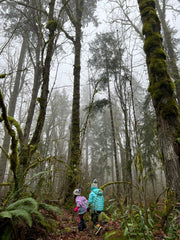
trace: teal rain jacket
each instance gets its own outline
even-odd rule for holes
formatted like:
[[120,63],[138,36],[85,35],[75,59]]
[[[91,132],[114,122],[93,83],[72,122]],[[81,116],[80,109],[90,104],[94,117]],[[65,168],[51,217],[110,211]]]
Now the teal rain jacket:
[[88,208],[92,209],[91,210],[91,212],[99,211],[103,211],[104,207],[104,202],[103,191],[97,188],[92,188],[92,190],[90,194],[89,193],[88,204]]

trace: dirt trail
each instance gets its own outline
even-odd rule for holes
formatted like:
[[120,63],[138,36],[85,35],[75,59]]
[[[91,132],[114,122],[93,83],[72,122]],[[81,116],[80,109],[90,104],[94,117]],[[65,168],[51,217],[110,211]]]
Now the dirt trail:
[[[90,220],[90,215],[88,212],[84,217],[87,227],[84,231],[79,232],[77,227],[78,219],[77,221],[77,216],[75,213],[72,217],[71,213],[67,212],[66,210],[62,210],[63,214],[57,217],[58,224],[58,228],[56,232],[57,233],[53,233],[48,236],[47,240],[70,240],[74,239],[81,240],[92,240],[94,239],[99,240],[101,239],[102,240],[103,238],[104,233],[108,230],[114,230],[114,229],[113,225],[105,224],[103,224],[102,229],[98,235],[96,236],[92,227],[92,223]],[[120,228],[120,223],[119,226]]]
[[[80,232],[78,231],[77,224],[78,220],[77,219],[77,215],[71,213],[63,209],[60,210],[62,210],[62,214],[61,215],[57,217],[57,222],[58,224],[56,232],[51,234],[43,240],[96,240],[103,240],[103,237],[106,232],[110,232],[116,230],[118,231],[118,236],[111,239],[117,240],[118,239],[122,239],[122,232],[120,231],[121,223],[118,221],[109,221],[108,223],[102,224],[100,225],[103,227],[99,234],[96,236],[92,227],[92,223],[90,219],[90,215],[88,212],[84,217],[87,227],[84,231]],[[157,240],[162,240],[164,239],[164,235],[159,229],[154,235],[154,239]]]

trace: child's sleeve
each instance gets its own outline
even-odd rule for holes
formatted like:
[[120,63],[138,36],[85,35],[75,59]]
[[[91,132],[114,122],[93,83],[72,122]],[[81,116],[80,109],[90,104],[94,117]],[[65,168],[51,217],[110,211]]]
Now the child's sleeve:
[[88,207],[90,207],[93,201],[93,197],[91,192],[89,195],[88,202]]
[[81,205],[81,201],[80,200],[76,200],[76,204],[79,209]]
[[77,212],[79,209],[77,205],[74,209],[74,212]]

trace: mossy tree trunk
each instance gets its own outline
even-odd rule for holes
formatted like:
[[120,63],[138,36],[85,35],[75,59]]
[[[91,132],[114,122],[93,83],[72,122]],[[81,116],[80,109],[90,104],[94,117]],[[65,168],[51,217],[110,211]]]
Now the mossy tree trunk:
[[138,0],[139,7],[142,20],[143,24],[143,34],[145,35],[144,50],[146,54],[146,61],[148,70],[149,78],[149,92],[151,93],[152,99],[156,114],[157,120],[157,125],[159,141],[159,145],[162,156],[164,166],[166,181],[167,188],[170,194],[168,194],[169,200],[175,194],[177,200],[180,200],[180,155],[180,132],[179,111],[175,100],[174,93],[174,85],[171,79],[167,70],[166,55],[163,49],[162,44],[162,37],[160,33],[160,22],[155,9],[155,0]]
[[81,31],[82,25],[82,16],[83,12],[84,0],[75,0],[75,8],[74,15],[71,13],[74,11],[69,11],[70,7],[67,2],[64,1],[65,7],[66,12],[75,30],[75,36],[74,38],[69,36],[69,39],[73,42],[75,55],[74,58],[74,72],[73,70],[74,79],[73,94],[72,113],[71,134],[70,153],[69,168],[67,174],[67,188],[66,199],[71,199],[73,190],[77,187],[77,185],[79,182],[79,166],[81,157],[80,140],[80,85],[81,55],[81,39],[82,35]]
[[[175,83],[176,89],[176,96],[178,103],[179,109],[180,107],[180,76],[179,71],[177,65],[177,55],[175,51],[172,36],[172,31],[168,25],[166,20],[165,19],[166,15],[165,12],[166,6],[160,7],[159,0],[156,0],[156,4],[157,10],[159,14],[164,35],[164,44],[167,50],[168,58],[168,60],[167,58],[169,72]],[[164,1],[163,4],[165,4]]]
[[[27,50],[27,43],[28,35],[26,32],[23,37],[23,41],[22,43],[21,50],[19,58],[18,66],[16,75],[14,85],[10,98],[8,110],[8,116],[10,116],[14,117],[15,110],[16,106],[17,99],[20,92],[24,83],[24,78],[22,78],[22,71],[25,58]],[[5,171],[6,169],[7,157],[2,150],[0,160],[0,183],[2,183],[4,178]],[[8,132],[5,131],[4,139],[2,147],[8,154],[10,142],[10,137],[8,133]]]

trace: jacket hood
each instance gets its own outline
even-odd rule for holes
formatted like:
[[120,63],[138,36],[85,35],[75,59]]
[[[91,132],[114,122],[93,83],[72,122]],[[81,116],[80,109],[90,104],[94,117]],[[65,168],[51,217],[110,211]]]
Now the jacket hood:
[[103,191],[97,188],[92,190],[94,191],[93,192],[98,195],[100,196],[103,195]]

